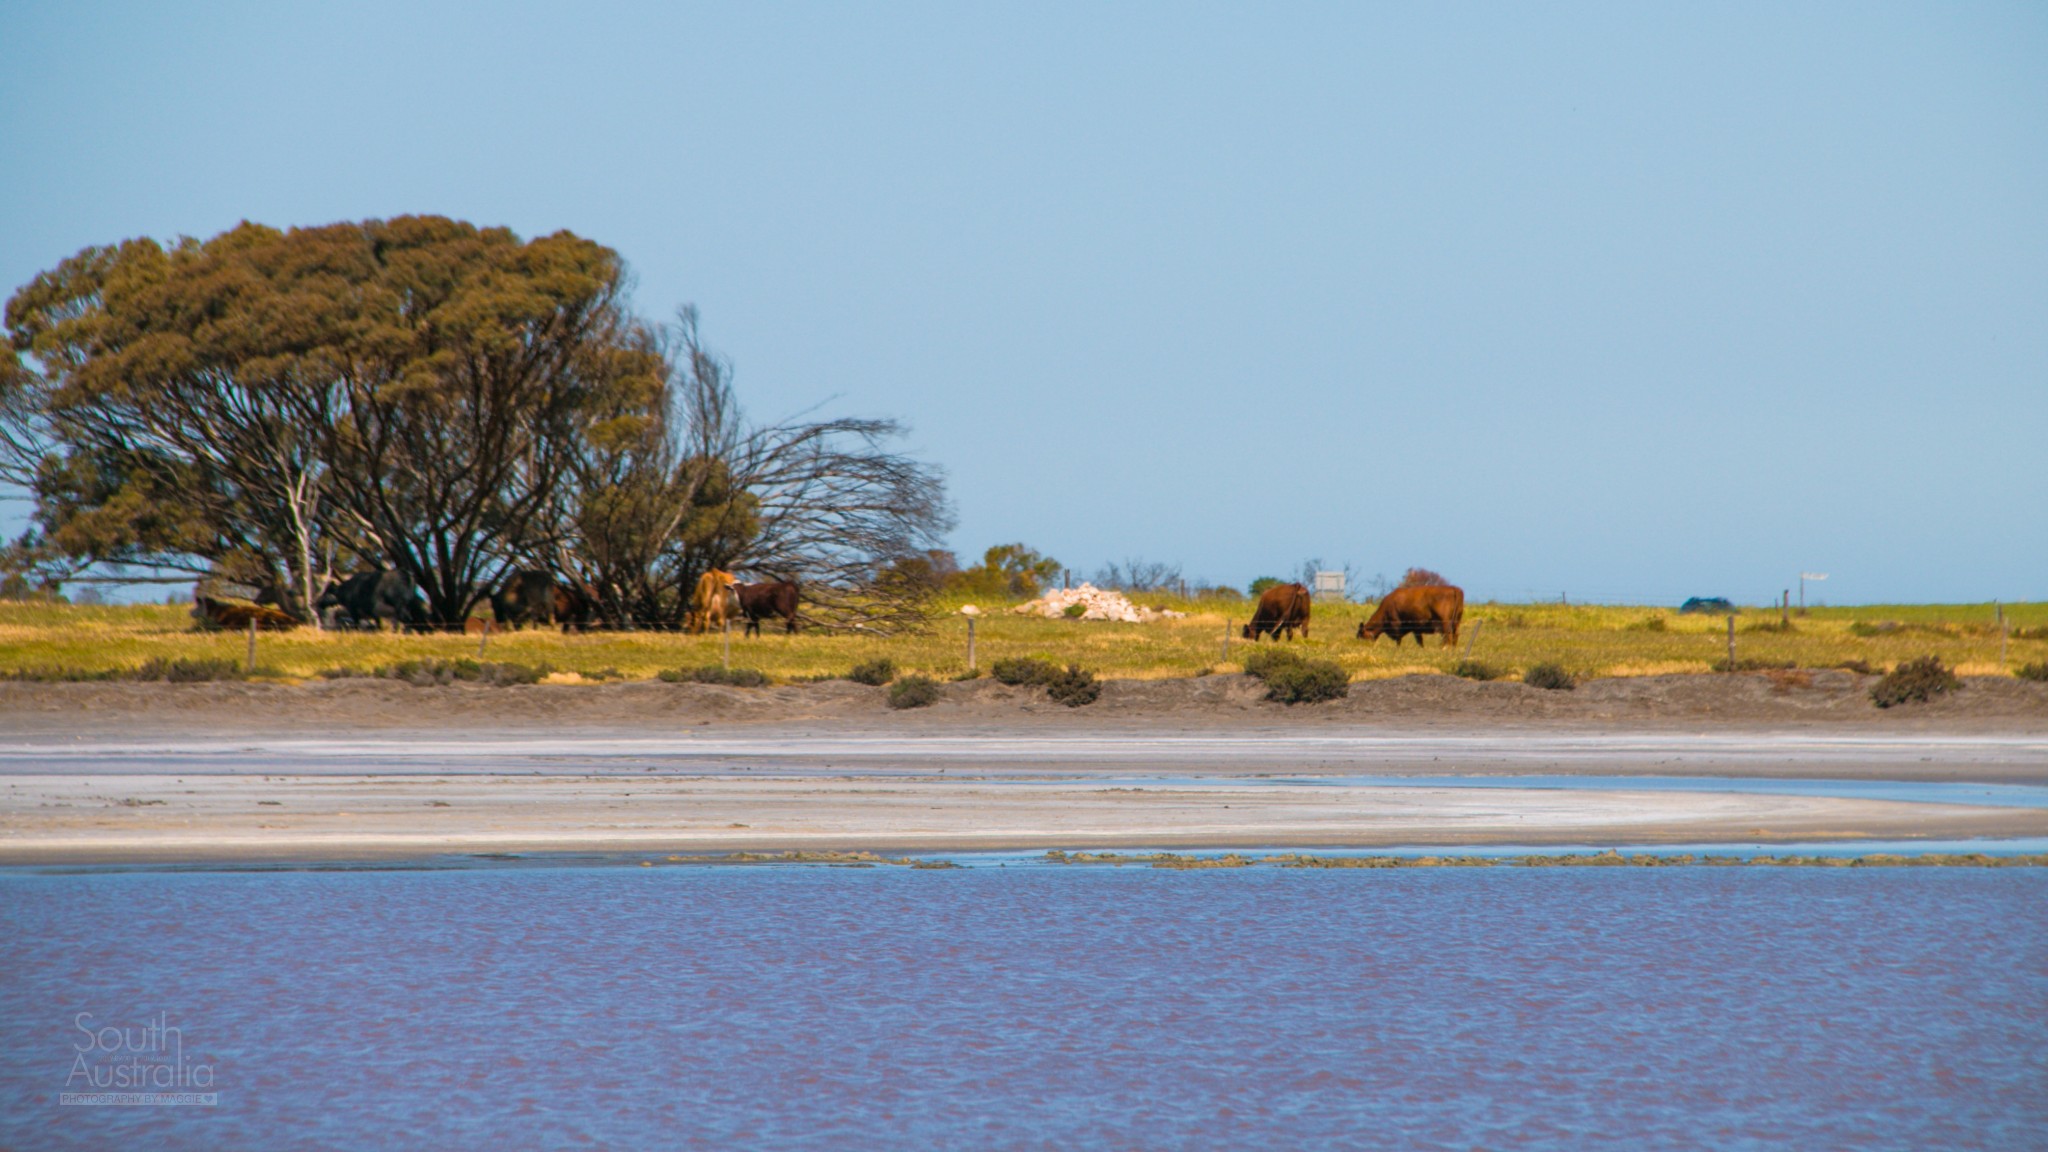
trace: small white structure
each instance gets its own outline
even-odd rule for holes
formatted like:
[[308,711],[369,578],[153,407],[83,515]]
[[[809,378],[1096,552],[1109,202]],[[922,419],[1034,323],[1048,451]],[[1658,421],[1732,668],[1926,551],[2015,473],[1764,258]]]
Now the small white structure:
[[[1084,620],[1104,620],[1135,623],[1163,619],[1182,619],[1186,614],[1174,610],[1139,607],[1118,591],[1095,588],[1092,584],[1085,582],[1075,588],[1050,590],[1040,598],[1012,609],[1012,613],[1056,618],[1072,615]],[[1070,609],[1079,606],[1083,611],[1071,614]]]
[[1316,571],[1313,576],[1312,596],[1316,601],[1342,601],[1346,595],[1346,579],[1343,571]]

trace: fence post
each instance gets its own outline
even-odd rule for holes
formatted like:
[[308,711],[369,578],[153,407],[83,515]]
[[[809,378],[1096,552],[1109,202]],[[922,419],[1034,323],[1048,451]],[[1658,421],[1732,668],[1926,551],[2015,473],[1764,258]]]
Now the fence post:
[[485,655],[487,642],[494,624],[492,621],[485,621],[479,638],[478,657],[480,661]]
[[1781,594],[1781,625],[1789,625],[1790,615],[1789,601],[1790,589],[1785,589]]
[[722,654],[722,666],[729,671],[730,665],[730,616],[722,617],[721,624]]
[[1731,674],[1737,670],[1736,659],[1736,617],[1730,614],[1727,618],[1727,669]]
[[2001,639],[2000,648],[2000,662],[2001,666],[2005,665],[2008,659],[2009,624],[2004,616],[2002,608],[2002,602],[1994,602]]
[[248,622],[246,659],[245,670],[248,675],[253,675],[256,668],[257,625],[253,614]]
[[1483,618],[1474,622],[1473,629],[1467,634],[1464,657],[1469,660],[1471,656],[1476,637],[1484,622]]
[[977,670],[976,652],[976,618],[970,615],[967,620],[967,657],[968,669],[970,673]]
[[1228,663],[1229,657],[1230,637],[1233,621],[1227,616],[1222,641],[1222,662]]

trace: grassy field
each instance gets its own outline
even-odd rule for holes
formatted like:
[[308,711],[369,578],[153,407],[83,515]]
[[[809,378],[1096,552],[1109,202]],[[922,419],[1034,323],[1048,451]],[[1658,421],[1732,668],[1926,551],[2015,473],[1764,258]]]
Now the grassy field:
[[[1992,605],[1894,605],[1814,609],[1781,632],[1777,610],[1747,609],[1737,620],[1737,657],[1822,668],[1858,660],[1880,670],[1902,660],[1932,654],[1966,674],[2009,674],[2021,664],[2048,661],[2048,602],[2004,606],[2012,632],[2004,662]],[[1706,672],[1726,655],[1726,618],[1684,617],[1662,608],[1481,603],[1468,605],[1464,624],[1472,658],[1513,677],[1537,662],[1557,662],[1581,677]],[[984,671],[997,658],[1024,655],[1077,664],[1111,678],[1167,678],[1236,670],[1247,644],[1236,636],[1249,604],[1146,599],[1191,613],[1185,620],[1122,624],[1020,617],[986,601],[977,628],[978,665]],[[0,602],[0,675],[128,670],[152,659],[244,659],[244,635],[197,631],[185,607],[150,605],[95,607]],[[759,669],[779,681],[841,676],[857,663],[887,656],[903,671],[948,678],[967,671],[967,623],[957,601],[939,603],[931,627],[919,634],[891,637],[813,633],[730,639],[732,666]],[[650,678],[661,670],[719,663],[721,639],[662,633],[561,633],[532,630],[490,636],[483,659],[536,665],[588,677]],[[477,636],[406,636],[301,630],[258,637],[258,675],[296,680],[339,668],[365,671],[421,657],[479,657]],[[1433,637],[1426,648],[1357,641],[1353,633],[1368,610],[1357,605],[1317,605],[1311,640],[1294,646],[1343,664],[1355,680],[1447,671],[1466,651],[1449,652]]]

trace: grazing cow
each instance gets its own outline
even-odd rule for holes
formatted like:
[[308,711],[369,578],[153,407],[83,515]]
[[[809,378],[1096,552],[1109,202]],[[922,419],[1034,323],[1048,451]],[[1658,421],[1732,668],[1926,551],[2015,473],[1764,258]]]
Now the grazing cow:
[[536,569],[520,569],[508,574],[499,588],[489,595],[496,622],[500,628],[509,627],[517,631],[530,623],[545,627],[554,625],[556,619],[557,585],[551,573]]
[[1384,597],[1370,618],[1359,626],[1357,638],[1372,641],[1383,635],[1392,635],[1398,647],[1405,636],[1414,635],[1420,648],[1427,633],[1442,634],[1445,648],[1456,645],[1462,614],[1464,596],[1461,589],[1454,586],[1428,586],[1416,585],[1394,589]]
[[395,631],[407,628],[424,629],[427,623],[425,607],[411,578],[398,571],[377,569],[355,574],[328,588],[316,602],[315,609],[338,627],[357,627],[378,631],[387,620]]
[[773,581],[764,583],[736,584],[733,589],[738,610],[746,619],[745,634],[759,635],[761,619],[771,616],[781,616],[786,622],[785,632],[793,634],[799,630],[796,617],[799,601],[798,585],[792,581]]
[[722,628],[732,612],[732,590],[738,582],[731,572],[711,568],[697,580],[686,622],[687,631],[697,634]]
[[1312,599],[1307,588],[1299,582],[1270,586],[1261,595],[1251,620],[1241,632],[1244,639],[1256,641],[1269,632],[1276,640],[1292,638],[1293,629],[1300,628],[1303,639],[1307,639]]
[[588,630],[597,615],[597,600],[580,587],[564,581],[553,584],[551,601],[554,621],[558,623],[565,634],[572,629],[579,632]]

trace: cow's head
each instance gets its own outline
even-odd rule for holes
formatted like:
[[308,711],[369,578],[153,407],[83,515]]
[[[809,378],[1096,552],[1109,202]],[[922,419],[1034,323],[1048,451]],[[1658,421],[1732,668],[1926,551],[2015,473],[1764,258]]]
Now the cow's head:
[[1376,618],[1361,622],[1357,631],[1357,638],[1363,640],[1375,640],[1384,633],[1384,627]]

